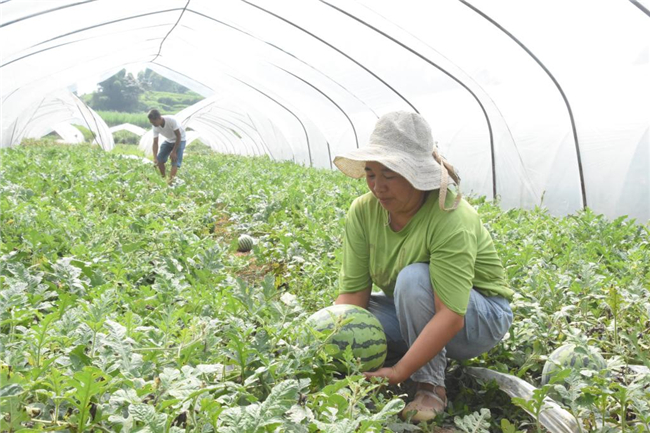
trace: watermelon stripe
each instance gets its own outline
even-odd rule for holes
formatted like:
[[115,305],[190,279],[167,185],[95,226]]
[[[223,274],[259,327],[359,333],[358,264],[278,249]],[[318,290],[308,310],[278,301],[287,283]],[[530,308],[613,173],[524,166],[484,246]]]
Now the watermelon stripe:
[[385,354],[386,356],[386,351],[384,351],[368,357],[362,358],[360,358],[361,362],[365,363],[373,360],[381,358],[381,361],[383,365]]
[[361,307],[350,305],[334,305],[320,310],[309,317],[307,321],[313,330],[323,332],[331,331],[331,336],[325,341],[338,347],[340,352],[332,357],[341,361],[342,352],[350,346],[353,356],[361,362],[361,371],[367,371],[381,367],[386,357],[387,351],[386,339],[384,330],[377,318],[371,313]]
[[361,342],[355,339],[355,347],[366,348],[368,348],[376,345],[378,346],[382,346],[386,344],[384,339],[376,340],[368,340]]
[[368,323],[351,323],[346,325],[345,325],[343,329],[375,329],[379,330],[383,333],[383,327]]
[[[382,346],[386,345],[385,340],[368,340],[362,343],[356,340],[353,347],[358,348],[368,348],[374,346]],[[336,344],[340,349],[344,350],[350,344],[348,341],[334,340],[333,339],[332,344]]]
[[[353,324],[355,323],[350,323],[345,325],[341,329],[341,331],[355,330],[376,330],[384,333],[383,327],[375,325],[365,323]],[[324,327],[318,326],[316,329],[321,332],[325,330],[332,330],[335,328],[335,324],[329,324]]]

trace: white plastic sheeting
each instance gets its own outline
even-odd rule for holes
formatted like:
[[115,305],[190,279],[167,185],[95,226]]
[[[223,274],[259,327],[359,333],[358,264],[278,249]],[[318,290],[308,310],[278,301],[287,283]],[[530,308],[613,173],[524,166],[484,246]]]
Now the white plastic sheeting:
[[[84,137],[80,130],[75,127],[67,122],[63,122],[53,126],[52,130],[58,134],[61,138],[58,142],[69,144],[78,144],[84,142]],[[40,138],[46,134],[41,134],[40,136],[32,138]]]
[[486,1],[448,0],[429,1],[346,0],[222,0],[90,1],[54,0],[2,2],[0,32],[2,43],[2,143],[12,145],[19,141],[7,137],[7,126],[33,103],[53,91],[94,75],[109,76],[127,65],[142,64],[214,100],[195,107],[195,114],[182,116],[210,147],[221,152],[268,155],[319,167],[330,167],[335,154],[365,144],[378,116],[392,110],[417,110],[429,120],[442,153],[459,168],[464,191],[499,198],[504,208],[545,205],[555,214],[568,214],[586,206],[609,216],[628,215],[646,222],[650,217],[650,18],[647,1],[577,0]]
[[[256,109],[251,107],[245,108],[239,106],[234,102],[223,97],[215,95],[207,98],[181,111],[173,116],[187,129],[192,128],[187,133],[187,146],[197,138],[216,152],[256,156],[266,155],[279,160],[292,159],[294,153],[289,143],[279,130],[274,127],[273,120],[275,116],[272,112],[264,115]],[[148,131],[140,140],[140,149],[151,155],[152,141],[152,132]],[[266,143],[270,136],[272,140],[272,148]]]
[[[69,124],[74,123],[85,127],[95,134],[92,144],[99,144],[104,150],[111,151],[114,146],[114,141],[107,125],[102,118],[75,95],[64,89],[51,91],[34,101],[23,110],[5,126],[5,119],[3,118],[3,128],[0,148],[21,142],[25,138],[39,138],[55,130],[66,141],[73,143],[79,141],[68,141],[74,133],[62,124],[67,124],[72,128]],[[3,103],[3,111],[6,109]]]
[[133,124],[125,123],[126,124],[122,124],[114,126],[109,128],[110,132],[113,133],[124,130],[125,130],[139,136],[145,135],[144,134],[148,131],[143,128]]

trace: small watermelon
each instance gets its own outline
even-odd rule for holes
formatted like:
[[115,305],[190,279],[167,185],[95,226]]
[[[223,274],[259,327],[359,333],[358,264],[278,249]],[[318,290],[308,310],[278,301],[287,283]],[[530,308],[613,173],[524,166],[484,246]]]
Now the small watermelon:
[[250,251],[253,247],[253,245],[254,241],[252,237],[246,234],[242,234],[238,239],[238,251],[242,252],[246,252]]
[[339,352],[333,355],[334,359],[342,360],[342,353],[350,345],[353,355],[361,361],[361,371],[369,371],[378,369],[383,365],[387,352],[387,346],[386,337],[382,325],[374,315],[364,308],[352,305],[339,304],[324,308],[311,315],[307,320],[308,325],[320,332],[335,329],[337,324],[344,323],[336,333],[330,335],[328,342],[339,347]]
[[559,371],[570,368],[578,371],[582,369],[600,370],[605,369],[607,365],[604,359],[596,349],[588,346],[587,353],[583,353],[583,351],[576,351],[576,345],[572,344],[566,344],[558,348],[552,352],[544,366],[541,381],[542,385],[548,384],[553,376]]

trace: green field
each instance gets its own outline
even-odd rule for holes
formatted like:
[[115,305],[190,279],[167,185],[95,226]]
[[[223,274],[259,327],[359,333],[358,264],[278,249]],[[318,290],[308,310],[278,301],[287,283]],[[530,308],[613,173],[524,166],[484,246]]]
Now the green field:
[[[200,101],[205,98],[195,92],[179,93],[152,91],[145,91],[139,98],[142,111],[137,113],[132,113],[112,111],[97,111],[100,116],[109,126],[114,126],[126,123],[130,123],[146,129],[150,128],[151,126],[147,118],[147,112],[153,108],[157,109],[163,114],[175,114],[183,109]],[[81,97],[88,104],[91,100],[92,94],[88,94]]]
[[142,95],[140,97],[140,102],[145,106],[147,111],[154,108],[159,110],[162,114],[174,114],[189,106],[194,104],[204,99],[204,97],[194,92],[190,91],[186,93],[176,93],[156,91],[147,91]]
[[[345,214],[353,198],[366,191],[365,182],[352,180],[337,172],[302,167],[292,163],[213,154],[198,146],[189,146],[177,181],[169,187],[147,162],[125,156],[120,146],[110,154],[88,146],[31,145],[1,150],[0,195],[0,348],[0,431],[141,432],[300,432],[415,431],[397,416],[403,405],[400,389],[367,382],[350,359],[348,375],[336,374],[327,343],[304,340],[305,318],[335,298]],[[571,386],[562,405],[580,421],[582,431],[650,432],[650,377],[631,373],[627,364],[650,366],[650,228],[623,218],[612,221],[587,211],[558,219],[539,209],[503,211],[481,198],[472,199],[493,237],[516,295],[512,305],[516,317],[508,337],[489,353],[465,363],[451,362],[448,371],[449,409],[434,423],[419,426],[422,431],[435,431],[437,425],[475,425],[464,431],[540,432],[537,420],[522,410],[522,405],[536,413],[546,392],[558,392],[553,384],[541,387],[533,401],[514,402],[493,383],[479,383],[463,371],[469,365],[513,374],[538,387],[546,355],[568,341],[597,348],[608,362],[605,371],[564,371]],[[237,253],[236,238],[246,232],[257,240],[252,253]],[[489,427],[481,428],[470,420],[480,409],[490,409]]]
[[116,126],[121,124],[128,123],[139,126],[143,128],[148,129],[152,127],[147,117],[147,112],[143,111],[142,113],[131,113],[107,111],[98,111],[99,116],[106,122],[109,127]]

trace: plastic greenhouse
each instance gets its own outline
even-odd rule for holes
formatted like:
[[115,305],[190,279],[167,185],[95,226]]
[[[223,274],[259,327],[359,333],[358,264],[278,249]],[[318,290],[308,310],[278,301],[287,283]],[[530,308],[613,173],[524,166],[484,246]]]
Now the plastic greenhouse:
[[[392,110],[416,110],[428,119],[442,153],[460,170],[463,191],[498,198],[505,208],[543,205],[559,216],[587,207],[611,217],[626,215],[644,222],[650,218],[650,2],[643,0],[466,1],[462,0],[416,1],[272,1],[240,0],[74,1],[66,0],[32,1],[6,0],[0,3],[2,147],[18,145],[24,137],[39,137],[74,121],[96,132],[98,144],[108,151],[114,146],[111,134],[103,120],[67,89],[83,78],[111,75],[126,66],[141,64],[208,97],[179,114],[179,118],[217,152],[266,156],[329,169],[338,152],[364,145],[379,115]],[[146,133],[141,144],[148,145]]]

